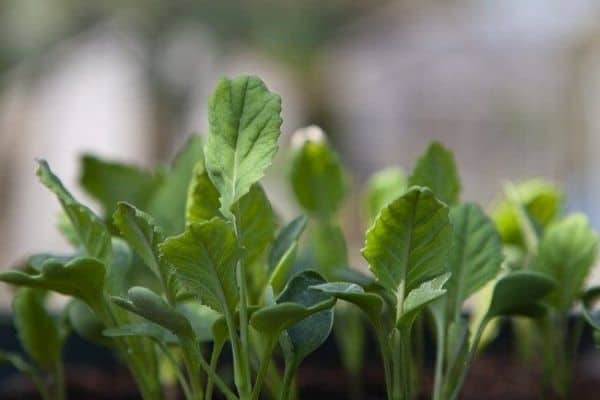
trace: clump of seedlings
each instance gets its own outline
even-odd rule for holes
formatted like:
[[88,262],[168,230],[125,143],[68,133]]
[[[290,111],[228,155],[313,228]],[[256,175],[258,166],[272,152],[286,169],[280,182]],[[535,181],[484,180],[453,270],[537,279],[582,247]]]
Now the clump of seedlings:
[[[420,391],[425,327],[432,325],[437,349],[431,397],[436,400],[457,399],[487,329],[499,318],[512,315],[528,318],[521,341],[542,348],[548,385],[565,395],[581,324],[572,331],[566,320],[572,307],[580,301],[584,282],[596,257],[598,238],[582,214],[560,215],[560,196],[541,183],[507,186],[506,195],[491,219],[478,204],[460,201],[461,186],[453,155],[439,143],[431,144],[408,176],[399,167],[380,171],[368,183],[362,212],[368,224],[362,254],[372,275],[350,268],[348,247],[342,230],[340,212],[350,185],[341,163],[320,129],[312,126],[297,133],[292,142],[290,176],[292,190],[304,214],[284,224],[271,204],[260,181],[277,153],[281,122],[281,101],[259,78],[246,76],[220,80],[209,101],[209,130],[205,141],[193,135],[171,165],[149,171],[87,155],[82,158],[81,186],[103,208],[100,215],[81,203],[67,190],[45,161],[39,161],[38,178],[57,198],[64,210],[58,228],[74,247],[70,254],[45,253],[34,255],[18,268],[0,273],[0,280],[19,287],[13,304],[15,322],[26,356],[0,352],[0,357],[31,377],[44,399],[65,399],[61,350],[70,331],[110,348],[130,370],[144,400],[164,399],[164,386],[177,384],[187,400],[208,400],[218,396],[230,400],[299,399],[295,373],[305,358],[319,348],[333,330],[343,364],[355,383],[354,398],[362,398],[360,385],[366,332],[363,322],[368,320],[380,351],[388,400],[413,400]],[[68,304],[56,314],[49,313],[44,302],[50,291],[69,296]],[[590,306],[600,291],[592,288],[584,297],[584,316],[600,331],[600,322]],[[484,299],[471,319],[464,311],[465,300],[478,293]],[[231,363],[224,362],[224,353],[231,354]]]

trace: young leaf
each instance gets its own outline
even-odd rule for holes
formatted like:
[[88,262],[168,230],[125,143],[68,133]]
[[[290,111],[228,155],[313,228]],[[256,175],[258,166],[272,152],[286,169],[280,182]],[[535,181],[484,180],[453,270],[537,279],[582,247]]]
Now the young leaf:
[[172,277],[173,270],[165,261],[160,258],[159,244],[165,240],[165,235],[162,231],[155,223],[152,217],[129,204],[120,202],[113,217],[113,223],[119,230],[122,235],[133,249],[150,269],[163,283],[167,292],[169,298],[173,298],[177,291],[175,281]]
[[378,324],[384,308],[384,300],[377,294],[364,291],[362,287],[354,283],[346,282],[332,282],[311,286],[312,289],[319,290],[335,297],[353,304],[360,308],[373,323]]
[[365,202],[366,213],[370,225],[374,221],[380,211],[394,200],[401,196],[408,188],[408,179],[405,173],[401,168],[395,167],[390,167],[377,172],[370,177],[367,183]]
[[62,206],[79,238],[79,242],[83,245],[88,255],[107,263],[110,261],[111,253],[111,243],[110,234],[102,220],[98,217],[88,208],[80,203],[71,195],[58,178],[50,169],[46,161],[40,159],[37,174],[41,182],[56,195]]
[[206,169],[220,195],[221,211],[228,219],[232,219],[231,206],[249,191],[252,185],[258,182],[271,162],[277,150],[277,141],[280,134],[281,118],[281,101],[279,96],[270,92],[259,78],[250,76],[244,76],[236,78],[220,80],[209,101],[209,132],[204,154]]
[[102,205],[105,217],[109,218],[114,212],[119,201],[131,203],[145,210],[151,197],[161,183],[162,177],[158,174],[152,174],[133,166],[105,160],[89,155],[84,155],[81,159],[81,169],[80,184],[86,191]]
[[238,251],[236,238],[230,224],[219,218],[214,218],[209,221],[201,223],[195,223],[188,226],[183,234],[168,239],[160,245],[162,255],[169,264],[173,265],[182,284],[205,304],[217,311],[222,313],[226,311],[233,312],[238,301],[238,292],[235,277],[235,268],[238,256]]
[[522,270],[512,272],[498,280],[494,287],[492,299],[485,318],[488,319],[499,316],[513,315],[538,316],[543,314],[544,310],[541,304],[541,300],[556,288],[556,281],[546,275],[537,272]]
[[[538,229],[542,229],[548,226],[559,214],[561,210],[563,201],[563,193],[553,184],[540,179],[531,179],[514,185],[515,193],[519,200],[527,215]],[[509,244],[520,245],[524,245],[524,240],[518,211],[514,202],[510,199],[504,199],[497,204],[492,213],[492,218],[496,225],[503,242]]]
[[594,303],[600,299],[600,287],[594,287],[587,290],[582,297],[582,312],[584,317],[591,327],[593,327],[596,331],[600,331],[600,314],[597,310],[593,310]]
[[162,183],[150,201],[147,209],[148,213],[154,217],[156,222],[164,231],[168,235],[180,234],[185,229],[186,205],[188,188],[193,175],[195,166],[203,160],[203,149],[201,137],[193,134],[176,157],[172,165],[166,172]]
[[54,260],[50,260],[43,264],[39,273],[28,274],[20,271],[12,270],[0,272],[0,281],[16,285],[43,289],[53,291],[78,298],[87,303],[90,307],[96,311],[102,308],[105,273],[105,266],[95,258],[81,257],[64,264]]
[[111,341],[104,336],[102,332],[106,329],[106,325],[102,322],[88,305],[80,300],[76,299],[72,299],[67,306],[68,321],[71,328],[80,336],[93,343],[100,344],[106,346],[112,345]]
[[444,295],[447,291],[443,287],[450,277],[451,273],[445,273],[431,280],[424,282],[418,287],[409,292],[403,304],[402,312],[397,321],[397,326],[409,329],[412,325],[419,312],[427,305]]
[[112,260],[108,269],[105,281],[105,287],[107,292],[112,295],[124,295],[132,285],[135,278],[133,268],[133,254],[130,248],[124,240],[114,237],[112,240]]
[[169,330],[178,336],[182,337],[191,338],[193,334],[191,326],[188,320],[163,300],[160,296],[148,289],[143,287],[132,287],[128,292],[128,298],[126,299],[119,297],[113,297],[113,301],[121,307]]
[[238,204],[233,206],[233,210],[238,228],[239,238],[242,244],[244,252],[244,258],[247,264],[251,265],[259,260],[264,254],[266,249],[273,240],[276,228],[275,217],[269,201],[265,193],[260,184],[255,184],[250,189],[239,201]]
[[150,322],[139,322],[137,323],[126,324],[111,328],[104,329],[102,333],[108,338],[131,337],[148,337],[160,343],[169,344],[179,344],[179,341],[173,333],[160,325]]
[[37,365],[46,370],[50,371],[54,369],[60,361],[62,344],[58,324],[54,320],[45,307],[44,302],[46,293],[38,289],[22,288],[17,293],[13,301],[13,310],[15,325],[19,339],[23,347],[29,356]]
[[203,162],[198,162],[195,168],[193,176],[188,191],[186,210],[186,224],[190,224],[198,222],[203,222],[222,215],[219,210],[220,205],[219,200],[219,193],[210,179]]
[[316,313],[324,310],[332,308],[335,303],[335,298],[333,297],[311,306],[305,306],[301,304],[289,302],[280,303],[265,307],[259,310],[253,314],[250,323],[256,330],[266,333],[270,335],[278,334],[283,330]]
[[330,219],[339,209],[346,192],[346,184],[341,164],[337,155],[329,146],[321,129],[315,126],[311,126],[300,130],[294,134],[293,141],[300,141],[301,145],[293,154],[291,173],[291,181],[293,190],[300,205],[307,211],[318,216],[322,219]]
[[369,267],[383,287],[400,297],[404,297],[410,291],[422,283],[443,273],[452,238],[452,230],[449,222],[447,206],[437,200],[430,189],[415,187],[397,199],[382,210],[374,224],[366,233],[365,246],[362,250],[362,254],[369,263]]
[[[333,323],[333,312],[332,308],[326,308],[293,325],[287,329],[281,341],[286,361],[286,368],[296,369],[303,359],[318,348],[330,334]],[[329,294],[310,288],[327,282],[315,271],[303,271],[292,278],[277,300],[277,304],[288,303],[295,303],[307,307],[312,307],[331,298]]]
[[310,240],[314,258],[314,263],[319,266],[319,271],[328,279],[334,279],[337,272],[341,270],[348,269],[348,251],[345,237],[339,225],[326,221],[319,221],[311,231]]
[[298,241],[306,226],[308,219],[302,215],[293,220],[280,230],[275,239],[271,247],[268,257],[268,270],[271,274],[281,262],[285,255],[294,244]]
[[454,205],[458,203],[461,189],[460,180],[454,158],[453,154],[447,149],[437,142],[432,142],[424,154],[419,159],[409,179],[409,186],[422,186],[430,188],[436,196],[439,199],[448,205]]
[[471,295],[496,276],[499,271],[503,259],[501,241],[493,223],[484,213],[478,205],[471,203],[464,203],[450,210],[450,221],[453,227],[453,245],[450,255],[449,270],[452,274],[447,285],[450,306],[455,315],[459,314],[463,302]]
[[533,264],[534,270],[544,273],[555,279],[560,285],[547,299],[548,303],[554,307],[565,311],[569,309],[580,295],[586,278],[595,262],[598,248],[598,235],[589,225],[587,218],[582,214],[574,214],[558,221],[548,227],[541,240],[537,256]]

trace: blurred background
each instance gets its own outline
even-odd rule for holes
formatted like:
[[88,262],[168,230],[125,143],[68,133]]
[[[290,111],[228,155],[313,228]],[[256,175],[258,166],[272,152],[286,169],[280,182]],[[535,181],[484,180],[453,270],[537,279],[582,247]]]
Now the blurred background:
[[[282,153],[293,131],[310,123],[324,127],[352,176],[356,194],[370,173],[385,166],[400,165],[409,169],[430,140],[437,139],[455,151],[463,182],[464,198],[488,205],[497,197],[503,181],[541,175],[561,185],[567,193],[567,208],[587,212],[596,228],[600,228],[600,160],[595,153],[600,144],[600,3],[595,0],[403,0],[301,0],[141,1],[131,0],[0,0],[0,268],[10,267],[27,253],[66,246],[55,230],[58,203],[36,180],[34,158],[45,157],[70,189],[77,186],[79,157],[84,152],[148,167],[169,161],[189,134],[206,132],[206,99],[219,76],[247,73],[260,75],[272,90],[282,95],[284,111]],[[282,154],[278,167],[270,170],[269,184],[275,206],[285,214],[290,198]],[[8,293],[1,289],[0,307],[8,305]],[[359,245],[362,233],[356,229],[349,234]],[[359,220],[358,212],[349,211],[348,219]]]

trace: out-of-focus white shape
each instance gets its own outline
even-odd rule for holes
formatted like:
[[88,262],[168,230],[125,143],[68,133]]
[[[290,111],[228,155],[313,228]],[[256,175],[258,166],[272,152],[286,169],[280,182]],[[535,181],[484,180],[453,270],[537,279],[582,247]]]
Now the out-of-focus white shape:
[[79,165],[78,156],[83,152],[92,152],[107,158],[120,159],[147,165],[151,139],[144,136],[147,129],[147,111],[140,70],[134,59],[136,44],[127,33],[113,28],[110,32],[98,31],[64,44],[47,56],[48,68],[29,94],[29,98],[21,111],[22,119],[17,127],[2,127],[3,139],[13,143],[10,156],[11,173],[3,207],[9,211],[3,235],[0,239],[0,257],[3,267],[9,266],[24,255],[40,251],[66,249],[65,243],[56,231],[55,226],[59,206],[53,195],[38,182],[35,173],[34,158],[45,158],[64,183],[79,198],[86,200],[77,188]]
[[310,126],[296,130],[293,134],[291,140],[291,147],[296,149],[302,147],[304,143],[308,141],[315,142],[322,142],[327,140],[326,136],[322,129],[315,125],[310,125]]

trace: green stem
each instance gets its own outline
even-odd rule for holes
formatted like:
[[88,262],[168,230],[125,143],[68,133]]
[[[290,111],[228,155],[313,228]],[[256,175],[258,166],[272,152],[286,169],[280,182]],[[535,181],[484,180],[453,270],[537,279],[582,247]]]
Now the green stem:
[[248,325],[247,294],[244,263],[240,260],[238,263],[237,274],[237,278],[240,291],[239,316],[240,316],[240,340],[241,350],[240,355],[242,378],[239,389],[241,399],[249,399],[251,396],[251,375],[249,359],[249,352]]
[[192,341],[187,341],[182,341],[182,352],[184,363],[186,367],[190,384],[192,399],[195,400],[202,400],[204,396],[203,387],[201,382],[199,361],[202,357],[197,344]]
[[156,343],[158,347],[169,361],[172,365],[175,371],[176,376],[184,394],[185,400],[191,400],[192,396],[190,388],[188,383],[180,367],[178,361],[174,357],[165,344],[157,340]]
[[404,370],[403,379],[404,381],[402,387],[403,399],[408,400],[411,398],[412,390],[412,381],[413,377],[412,370],[411,345],[409,330],[406,330],[404,333],[399,335],[400,345],[400,350],[402,362],[403,372]]
[[255,381],[253,390],[252,395],[252,400],[257,400],[259,399],[263,383],[269,368],[275,346],[276,342],[276,338],[272,337],[267,340],[267,343],[260,362],[260,367]]
[[435,372],[434,379],[433,396],[433,400],[440,400],[442,386],[444,378],[443,370],[445,354],[446,340],[446,331],[437,332],[437,346],[436,353]]
[[284,374],[284,378],[282,386],[282,392],[280,398],[280,400],[289,400],[290,398],[291,389],[293,385],[293,378],[294,376],[295,368],[291,367],[288,365],[286,365]]
[[388,400],[392,400],[392,389],[393,385],[392,376],[392,366],[390,356],[390,347],[384,331],[381,327],[375,327],[375,329],[384,367],[385,380],[386,388],[386,393]]
[[65,385],[64,368],[63,363],[59,360],[55,368],[55,382],[56,400],[65,400]]
[[487,317],[481,320],[481,322],[478,327],[475,335],[471,344],[467,358],[465,362],[459,378],[453,390],[451,395],[448,400],[452,400],[457,399],[459,395],[469,370],[471,365],[478,350],[480,340],[483,333],[489,321]]
[[205,400],[212,400],[212,398],[214,383],[212,376],[216,374],[219,358],[223,347],[223,343],[213,343],[213,347],[211,355],[210,365],[209,365],[211,373],[212,374],[208,374],[207,383],[205,393]]
[[392,380],[393,378],[392,391],[392,400],[402,400],[402,394],[404,375],[405,371],[404,370],[400,340],[400,333],[396,328],[392,335],[392,361],[393,373]]

